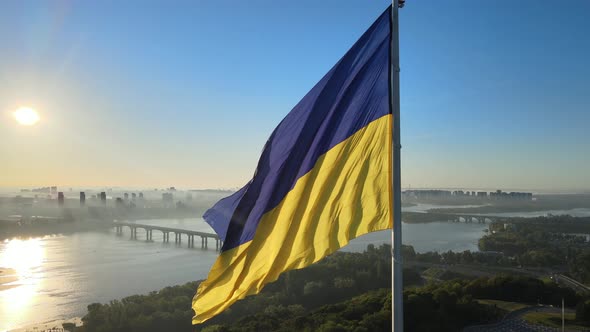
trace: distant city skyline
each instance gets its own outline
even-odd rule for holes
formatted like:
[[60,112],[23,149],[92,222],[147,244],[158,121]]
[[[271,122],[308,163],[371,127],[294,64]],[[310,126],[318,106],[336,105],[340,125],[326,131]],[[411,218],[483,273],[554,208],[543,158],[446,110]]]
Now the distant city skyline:
[[[240,189],[240,187],[211,188],[179,187],[173,191],[165,187],[141,187],[109,186],[56,186],[58,191],[64,193],[66,197],[72,198],[78,197],[81,192],[95,194],[102,192],[106,192],[111,197],[118,197],[125,193],[134,194],[132,193],[140,194],[155,193],[159,195],[160,193],[173,192],[183,193],[187,192],[210,191],[226,191],[231,192]],[[565,189],[543,188],[525,189],[527,188],[504,188],[496,187],[492,188],[476,187],[409,187],[402,187],[402,192],[421,191],[425,192],[434,190],[447,191],[464,190],[467,192],[482,192],[491,193],[499,190],[506,193],[517,192],[529,192],[542,195],[551,194],[590,194],[590,190],[582,189]],[[56,194],[32,191],[38,187],[0,187],[0,197],[12,197],[15,195],[23,195],[32,197],[36,195],[42,198],[46,195],[50,194],[54,196]]]
[[[269,1],[237,2],[223,1],[65,2],[8,1],[0,3],[0,188],[62,187],[211,188],[239,188],[251,178],[265,141],[284,116],[340,58],[390,2],[386,1],[302,1],[290,3]],[[590,2],[582,0],[564,2],[524,0],[504,5],[494,2],[459,0],[451,2],[409,1],[400,13],[402,146],[402,187],[563,191],[590,191],[590,136],[587,129],[590,123],[590,41],[585,34],[590,30]],[[11,115],[18,107],[30,107],[39,111],[40,121],[32,126],[20,126]]]

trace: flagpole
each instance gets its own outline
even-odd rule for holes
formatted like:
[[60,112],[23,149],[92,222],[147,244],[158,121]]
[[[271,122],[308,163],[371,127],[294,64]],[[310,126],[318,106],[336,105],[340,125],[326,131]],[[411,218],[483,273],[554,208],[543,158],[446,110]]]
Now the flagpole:
[[401,165],[400,120],[400,93],[399,74],[400,70],[399,65],[399,25],[398,10],[400,6],[400,0],[392,0],[391,21],[391,38],[390,45],[391,49],[390,62],[390,80],[391,94],[390,105],[393,117],[393,205],[392,252],[392,328],[393,332],[403,332],[403,303],[402,262],[401,247],[402,241],[401,218]]

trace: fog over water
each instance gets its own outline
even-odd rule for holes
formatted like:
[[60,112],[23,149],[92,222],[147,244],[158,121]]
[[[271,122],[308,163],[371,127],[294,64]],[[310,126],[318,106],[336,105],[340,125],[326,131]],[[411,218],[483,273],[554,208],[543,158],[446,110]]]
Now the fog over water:
[[[197,248],[188,249],[185,236],[180,247],[173,243],[162,244],[162,233],[153,230],[153,242],[146,242],[144,230],[138,229],[137,240],[129,240],[129,229],[125,228],[123,236],[116,236],[113,230],[109,232],[90,232],[50,236],[24,240],[6,240],[0,243],[0,268],[14,269],[10,273],[18,279],[0,286],[0,331],[38,322],[84,315],[88,304],[95,302],[105,302],[135,294],[143,294],[166,287],[206,278],[208,271],[218,255],[213,240],[209,244],[209,250],[202,250],[198,238],[195,242]],[[466,223],[435,222],[424,224],[402,224],[404,244],[413,245],[416,251],[477,250],[477,241],[483,234],[486,224]],[[143,220],[136,222],[194,230],[212,232],[211,228],[200,218],[182,220],[168,219]],[[342,250],[349,251],[363,251],[368,244],[390,243],[391,231],[383,231],[369,234],[354,240]],[[590,209],[576,209],[576,213],[590,215]],[[410,210],[419,211],[431,207],[418,205]]]

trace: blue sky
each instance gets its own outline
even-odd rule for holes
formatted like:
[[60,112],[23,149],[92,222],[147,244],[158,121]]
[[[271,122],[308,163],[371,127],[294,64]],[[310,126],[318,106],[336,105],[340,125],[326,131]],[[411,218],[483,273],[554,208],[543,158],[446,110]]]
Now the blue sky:
[[[0,186],[173,186],[191,188],[240,187],[251,177],[264,142],[279,121],[346,51],[388,5],[385,1],[23,1],[0,1],[0,160]],[[453,1],[409,0],[400,14],[402,145],[402,186],[577,190],[590,190],[590,136],[587,132],[590,121],[590,39],[589,0],[571,0],[560,3],[546,0],[525,0],[509,2],[460,0]],[[35,127],[17,126],[9,113],[23,104],[36,108],[42,119]]]

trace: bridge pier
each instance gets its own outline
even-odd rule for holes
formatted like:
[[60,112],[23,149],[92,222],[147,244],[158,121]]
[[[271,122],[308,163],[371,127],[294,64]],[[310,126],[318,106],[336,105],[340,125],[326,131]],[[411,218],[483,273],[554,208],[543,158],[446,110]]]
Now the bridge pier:
[[183,233],[187,235],[188,244],[188,248],[195,248],[195,237],[201,237],[201,249],[208,249],[208,238],[212,238],[215,240],[216,250],[221,250],[224,242],[215,234],[213,234],[196,231],[182,229],[178,229],[160,226],[140,224],[137,224],[133,222],[113,222],[111,226],[115,228],[115,233],[120,237],[123,233],[123,227],[129,227],[131,240],[137,240],[137,228],[142,228],[146,231],[145,240],[147,242],[153,242],[153,231],[154,229],[162,232],[162,239],[163,243],[169,243],[170,241],[169,237],[172,232],[175,234],[175,242],[177,246],[181,246]]

